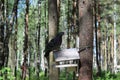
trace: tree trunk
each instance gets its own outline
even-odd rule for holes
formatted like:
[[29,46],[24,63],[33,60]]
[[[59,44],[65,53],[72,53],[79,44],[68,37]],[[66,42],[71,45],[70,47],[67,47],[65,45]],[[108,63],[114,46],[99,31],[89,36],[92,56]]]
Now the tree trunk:
[[59,31],[59,22],[60,22],[59,18],[60,20],[60,0],[57,0],[57,27],[58,25],[57,29],[58,29],[57,31]]
[[100,25],[101,21],[100,23],[100,16],[101,18],[100,14],[101,10],[100,8],[100,4],[98,0],[98,14],[97,18],[98,24],[97,36],[98,42],[98,49],[99,61],[99,71],[101,76],[101,23]]
[[24,44],[23,53],[24,51],[24,60],[21,68],[22,70],[22,79],[25,80],[26,78],[27,70],[28,66],[27,62],[28,52],[28,20],[29,6],[29,0],[26,0],[26,7],[25,20],[25,31]]
[[4,0],[1,0],[0,3],[0,17],[1,15],[0,20],[1,20],[0,27],[0,70],[3,66],[4,67],[5,56],[4,53],[4,23],[3,25],[4,21],[3,17],[4,11]]
[[104,31],[106,31],[105,36],[105,40],[106,38],[105,43],[106,48],[104,49],[106,49],[105,52],[105,62],[106,60],[105,65],[106,65],[105,70],[108,70],[108,28],[109,26],[107,21],[105,22],[106,26],[106,30]]
[[117,69],[116,70],[117,62],[117,51],[116,53],[117,49],[116,51],[117,45],[116,47],[117,44],[116,39],[117,41],[116,32],[116,10],[117,6],[116,8],[116,2],[115,4],[116,0],[114,0],[114,73],[116,73]]
[[[48,6],[49,20],[49,40],[50,40],[54,37],[58,30],[57,28],[58,22],[57,24],[58,20],[57,22],[58,18],[57,13],[57,0],[48,0]],[[49,58],[50,56],[49,62],[50,66],[48,67],[50,68],[49,73],[49,80],[58,80],[58,69],[53,66],[54,64],[55,66],[55,62],[53,58],[53,54],[51,51]]]
[[[9,46],[8,44],[9,48],[9,54],[8,63],[8,67],[10,67],[13,73],[14,71],[15,73],[15,69],[16,59],[16,54],[14,48],[15,45],[14,41],[15,43],[14,36],[15,35],[11,35],[9,39]],[[14,76],[14,73],[13,74]]]
[[41,12],[40,6],[41,4],[38,0],[38,27],[37,25],[38,29],[37,34],[38,32],[37,37],[37,76],[39,80],[40,65],[41,63],[40,48],[40,33],[41,27],[40,23],[41,19],[40,20],[41,14],[40,10]]
[[[44,8],[45,10],[44,10],[45,12],[44,13],[45,13],[45,35],[44,36],[46,36],[44,37],[45,38],[45,47],[48,42],[48,16],[47,13],[48,13],[48,10],[47,10],[48,6],[47,6],[48,1],[47,0],[45,0],[47,2],[45,3],[45,7]],[[44,64],[45,64],[45,76],[48,76],[48,67],[47,67],[47,63],[44,61],[45,63]],[[45,59],[44,59],[45,60]],[[49,66],[49,65],[48,65]]]
[[16,80],[17,80],[17,66],[18,68],[17,63],[17,48],[18,50],[17,45],[17,37],[18,25],[18,20],[17,16],[18,12],[17,13],[18,8],[18,4],[19,0],[17,0],[16,6],[17,4],[15,11],[15,16],[16,14],[15,19],[15,31],[14,38],[15,42],[14,40],[14,45],[15,57],[15,67],[14,70],[15,68],[14,73]]
[[[112,37],[114,37],[113,33],[111,35],[111,55],[110,59],[111,63],[111,71],[114,72],[113,67],[114,69],[114,64],[113,59],[114,61],[113,57],[114,59],[114,38]],[[114,29],[112,28],[112,33],[113,31]],[[119,40],[119,39],[118,38],[118,40]]]
[[[15,1],[17,2],[14,2],[14,11],[15,15],[14,19],[15,21],[15,31],[14,29],[15,33],[14,34],[10,36],[9,43],[9,61],[8,59],[9,63],[8,61],[8,66],[11,68],[14,73],[14,74],[16,78],[17,71],[16,73],[17,69],[16,70],[17,62],[16,64],[17,60],[16,62],[17,58],[17,24],[18,26],[17,22],[18,24],[17,19],[17,8],[19,0]],[[7,4],[7,6],[8,6],[8,5]]]
[[[14,25],[14,22],[17,15],[16,9],[17,10],[18,2],[19,0],[14,0],[14,5],[13,4],[12,15],[11,15],[11,19],[10,20],[9,23],[8,22],[6,23],[7,27],[6,27],[6,35],[4,40],[4,54],[5,54],[5,61],[4,64],[6,67],[8,63],[8,57],[9,57],[9,47],[8,48],[9,40],[12,32],[12,29]],[[6,20],[6,21],[8,21]],[[8,25],[8,24],[10,24]],[[8,15],[7,15],[8,16]],[[8,17],[7,17],[8,18]],[[9,27],[8,27],[9,26]]]
[[75,49],[76,45],[77,41],[76,43],[77,36],[76,33],[77,33],[76,20],[76,16],[77,4],[77,0],[73,0],[73,4],[72,17],[73,21],[72,19],[73,23],[72,21],[73,33],[73,39],[74,43],[73,46]]
[[70,32],[70,21],[71,23],[70,19],[71,21],[70,16],[70,11],[69,13],[70,9],[70,0],[68,0],[68,12],[67,19],[68,25],[68,29],[67,36],[68,34],[67,41],[67,48],[70,48],[71,44],[70,46],[70,40],[71,42],[70,37],[71,39]]
[[93,19],[92,10],[93,12],[92,7],[92,0],[79,0],[79,24],[80,22],[79,27],[79,31],[80,45],[79,44],[80,49],[83,48],[85,49],[83,50],[81,50],[79,51],[80,55],[80,60],[81,64],[80,69],[79,80],[92,80],[92,70],[93,54]]
[[[98,4],[97,6],[98,2],[99,1],[94,0],[94,7],[95,15],[95,19],[94,17],[95,23],[94,22],[95,26],[95,40],[96,44],[95,42],[96,48],[96,59],[97,67],[98,71],[97,74],[99,77],[101,72],[100,59],[100,55],[99,57],[100,52],[99,47],[100,49],[99,42],[100,37],[99,39],[100,35],[99,37],[100,31],[99,32],[98,27],[100,28],[98,19],[97,14],[97,8]],[[97,24],[98,22],[98,25]]]

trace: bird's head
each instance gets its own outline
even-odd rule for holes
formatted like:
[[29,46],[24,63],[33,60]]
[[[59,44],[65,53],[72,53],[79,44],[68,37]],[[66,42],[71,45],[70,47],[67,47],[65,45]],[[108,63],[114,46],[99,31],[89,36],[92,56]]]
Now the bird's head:
[[64,32],[60,32],[56,35],[59,36],[57,35],[62,36],[64,35]]

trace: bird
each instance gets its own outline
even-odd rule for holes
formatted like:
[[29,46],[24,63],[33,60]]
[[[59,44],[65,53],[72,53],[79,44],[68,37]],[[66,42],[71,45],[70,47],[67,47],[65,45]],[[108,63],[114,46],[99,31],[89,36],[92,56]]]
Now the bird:
[[49,58],[49,53],[52,51],[59,49],[61,45],[62,41],[62,37],[64,34],[64,32],[59,32],[55,37],[50,40],[46,46],[44,51],[45,53],[44,57]]

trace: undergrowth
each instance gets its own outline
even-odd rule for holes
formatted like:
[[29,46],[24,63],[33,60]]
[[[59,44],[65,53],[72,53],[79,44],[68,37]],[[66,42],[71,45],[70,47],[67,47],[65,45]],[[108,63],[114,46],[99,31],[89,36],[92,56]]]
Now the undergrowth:
[[[4,68],[0,70],[0,80],[15,80],[16,77],[16,80],[21,80],[21,71],[22,70],[18,69],[17,74],[17,76],[15,77],[11,69],[7,67],[4,67]],[[100,76],[97,76],[95,71],[93,71],[93,80],[120,80],[120,72],[116,73],[118,74],[113,74],[109,71],[102,71]],[[26,80],[48,80],[48,77],[45,77],[44,72],[42,71],[40,71],[39,76],[37,76],[34,69],[32,67],[30,70],[31,75],[30,73],[30,77],[29,78],[27,74]],[[73,72],[65,72],[65,70],[61,71],[59,76],[59,80],[73,80]],[[79,80],[77,78],[77,76],[75,80]]]

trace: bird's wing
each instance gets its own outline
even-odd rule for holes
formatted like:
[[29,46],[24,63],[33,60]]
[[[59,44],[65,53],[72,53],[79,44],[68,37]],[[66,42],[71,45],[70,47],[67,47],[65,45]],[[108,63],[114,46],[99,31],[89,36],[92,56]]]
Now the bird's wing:
[[52,49],[55,45],[55,39],[52,39],[46,46],[45,51],[52,50]]
[[60,33],[57,35],[55,36],[57,37],[55,37],[49,41],[50,42],[46,45],[45,49],[45,52],[50,51],[51,51],[58,48],[59,47],[60,47],[62,41],[62,37],[63,33],[64,32]]

